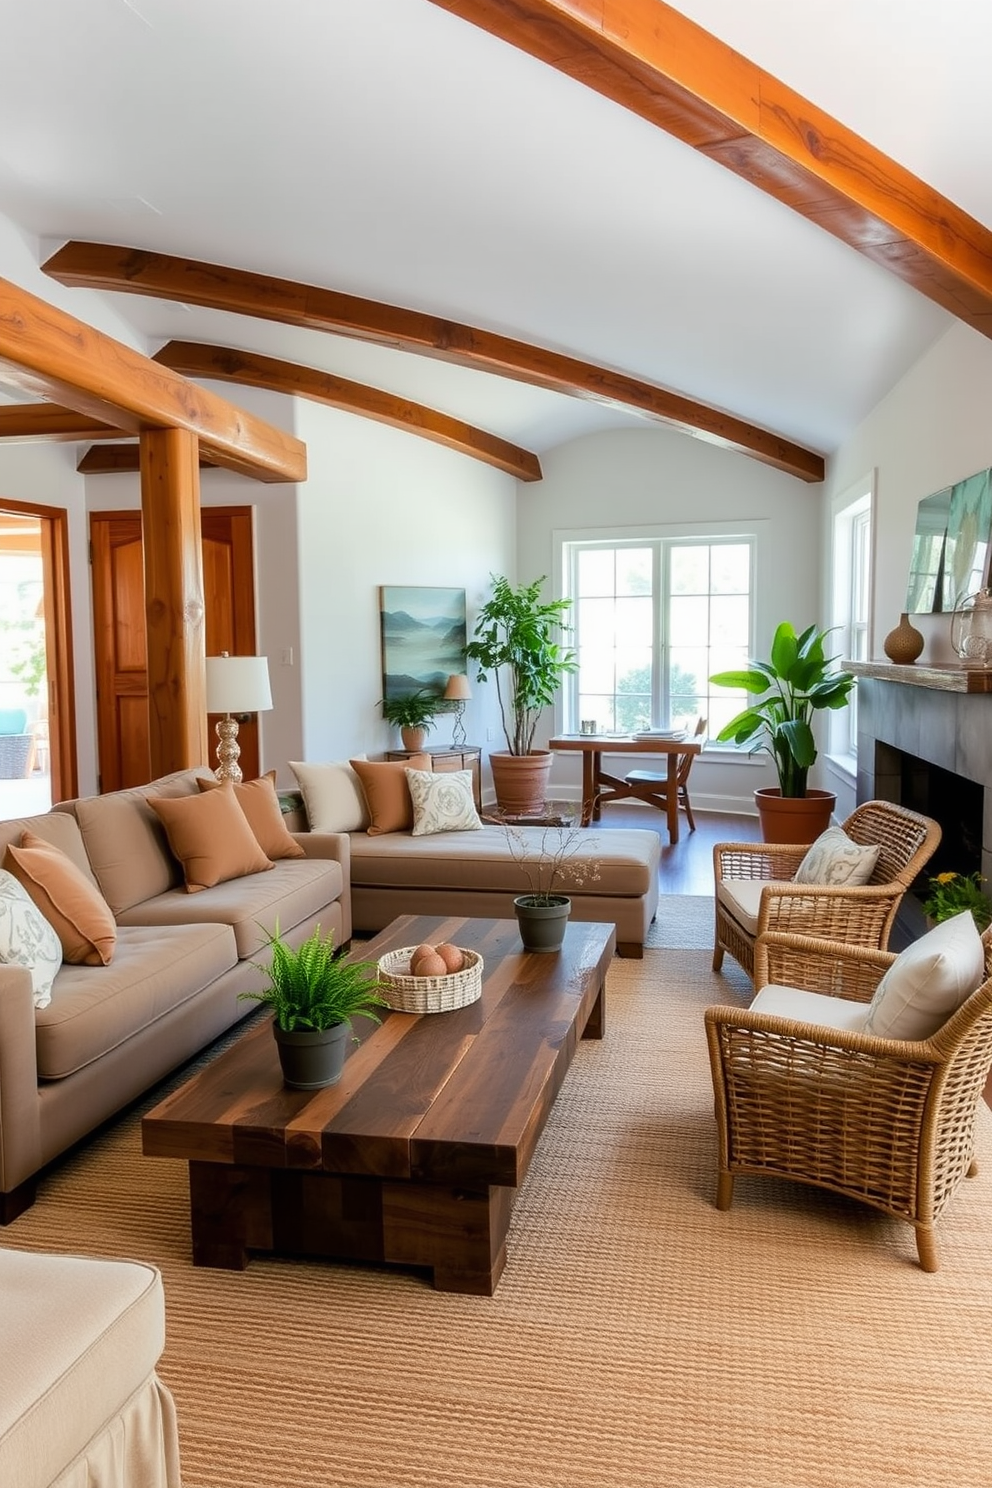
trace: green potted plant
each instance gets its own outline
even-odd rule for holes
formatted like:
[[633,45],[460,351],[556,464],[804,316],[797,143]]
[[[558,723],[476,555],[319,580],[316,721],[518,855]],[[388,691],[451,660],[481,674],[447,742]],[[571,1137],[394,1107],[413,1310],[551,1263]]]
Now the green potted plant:
[[514,897],[514,909],[524,950],[539,952],[553,952],[561,948],[571,907],[571,901],[566,890],[569,884],[579,887],[588,882],[598,882],[600,878],[600,863],[580,855],[588,836],[572,819],[559,826],[550,825],[537,830],[507,822],[503,823],[511,856],[520,868],[528,885],[527,891]]
[[829,632],[811,625],[799,635],[789,622],[781,622],[774,633],[769,662],[752,661],[746,670],[720,672],[709,677],[712,684],[748,691],[753,700],[716,735],[719,742],[732,742],[753,752],[764,749],[774,758],[780,786],[759,788],[754,794],[765,842],[811,843],[828,825],[836,797],[830,792],[807,788],[807,775],[818,754],[810,720],[813,711],[845,707],[856,679],[850,672],[832,669],[836,658],[825,656],[824,641]]
[[986,881],[978,871],[968,874],[946,871],[928,879],[928,893],[921,906],[930,921],[935,924],[966,911],[971,912],[979,931],[984,931],[992,921],[992,903],[984,887]]
[[273,1034],[278,1047],[285,1083],[294,1089],[317,1089],[337,1082],[342,1074],[352,1017],[361,1016],[380,1022],[375,1008],[388,1005],[379,991],[378,965],[334,955],[333,935],[322,936],[319,924],[296,950],[281,939],[278,924],[267,942],[271,952],[271,964],[252,963],[269,977],[269,985],[261,991],[240,993],[241,998],[258,1002],[273,1009]]
[[564,675],[576,669],[575,653],[563,647],[558,640],[571,599],[541,600],[545,575],[531,583],[514,586],[503,576],[492,575],[493,593],[480,611],[465,654],[477,663],[479,683],[494,678],[507,750],[492,752],[490,759],[498,806],[507,813],[520,814],[541,809],[546,796],[552,756],[548,750],[534,751],[533,743],[540,713],[552,704]]
[[411,693],[385,698],[381,702],[383,716],[386,721],[400,728],[403,747],[408,750],[418,750],[423,747],[427,734],[442,701],[439,696],[422,687]]

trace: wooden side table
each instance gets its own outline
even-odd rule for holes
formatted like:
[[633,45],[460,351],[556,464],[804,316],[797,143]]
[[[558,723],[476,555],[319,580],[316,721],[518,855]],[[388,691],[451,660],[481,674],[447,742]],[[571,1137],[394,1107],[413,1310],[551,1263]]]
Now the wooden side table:
[[386,752],[385,758],[392,761],[408,759],[415,754],[427,754],[430,758],[432,771],[436,773],[464,770],[471,770],[476,809],[481,813],[482,807],[481,778],[481,748],[473,745],[453,746],[427,746],[419,751],[393,750]]

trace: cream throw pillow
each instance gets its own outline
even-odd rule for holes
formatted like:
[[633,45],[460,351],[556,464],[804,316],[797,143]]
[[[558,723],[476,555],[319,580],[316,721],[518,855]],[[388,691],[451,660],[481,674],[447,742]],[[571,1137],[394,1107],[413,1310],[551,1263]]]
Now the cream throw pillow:
[[7,870],[0,870],[0,962],[25,968],[31,972],[34,1002],[37,1008],[47,1007],[51,1001],[52,984],[62,963],[62,948],[58,936],[19,881]]
[[984,949],[971,913],[966,911],[938,924],[899,954],[878,984],[863,1026],[863,1032],[892,1039],[923,1040],[935,1033],[978,987],[984,978]]
[[794,882],[802,884],[817,884],[829,886],[860,886],[868,883],[877,863],[879,847],[875,845],[862,847],[853,841],[839,825],[827,829],[812,844],[795,873]]
[[413,806],[413,822],[412,835],[428,835],[448,831],[481,830],[483,825],[474,806],[472,771],[430,772],[407,768],[406,774]]
[[[309,827],[312,832],[327,832],[340,833],[367,829],[370,817],[363,789],[355,771],[347,761],[315,763],[289,761],[289,765],[296,776],[304,802]],[[366,756],[355,756],[363,761]]]

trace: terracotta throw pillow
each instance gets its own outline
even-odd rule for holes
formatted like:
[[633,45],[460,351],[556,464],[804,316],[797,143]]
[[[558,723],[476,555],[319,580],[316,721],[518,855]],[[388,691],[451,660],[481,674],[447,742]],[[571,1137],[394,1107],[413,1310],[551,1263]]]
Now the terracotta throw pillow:
[[[261,849],[270,860],[304,857],[305,851],[287,830],[275,786],[276,772],[273,770],[254,780],[234,784],[234,794]],[[201,793],[225,789],[225,782],[200,777],[197,782]]]
[[413,806],[406,774],[408,768],[427,770],[431,767],[430,755],[414,755],[404,761],[371,761],[354,758],[349,762],[360,780],[367,802],[370,819],[367,835],[377,835],[411,830],[413,825]]
[[8,844],[3,864],[23,886],[41,913],[54,929],[60,941],[64,960],[69,963],[96,966],[109,964],[114,954],[117,926],[110,908],[97,888],[65,853],[40,837],[25,830],[19,846]]
[[261,849],[231,786],[226,784],[220,790],[179,798],[149,798],[148,804],[162,821],[172,852],[183,865],[187,891],[193,893],[235,878],[271,869],[274,865]]

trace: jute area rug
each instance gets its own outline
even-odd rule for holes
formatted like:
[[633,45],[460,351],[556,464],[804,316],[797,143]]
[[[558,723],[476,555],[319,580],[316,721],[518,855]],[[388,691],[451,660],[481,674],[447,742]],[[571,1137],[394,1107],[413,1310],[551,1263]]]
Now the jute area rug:
[[992,1482],[988,1432],[992,1416],[992,1114],[983,1110],[979,1146],[984,1171],[960,1188],[940,1227],[942,1270],[928,1277],[917,1267],[911,1228],[809,1188],[742,1178],[729,1213],[713,1206],[716,1148],[701,1010],[744,995],[710,970],[709,951],[658,949],[638,962],[616,961],[609,974],[607,1037],[579,1048],[514,1211],[507,1269],[493,1299],[438,1294],[418,1275],[333,1264],[257,1258],[243,1274],[194,1269],[189,1262],[185,1165],[140,1156],[137,1118],[132,1113],[72,1157],[47,1181],[36,1207],[3,1233],[3,1243],[24,1248],[143,1258],[162,1267],[168,1306],[168,1345],[160,1370],[178,1401],[185,1488],[840,1488],[977,1488]]

